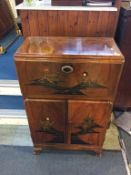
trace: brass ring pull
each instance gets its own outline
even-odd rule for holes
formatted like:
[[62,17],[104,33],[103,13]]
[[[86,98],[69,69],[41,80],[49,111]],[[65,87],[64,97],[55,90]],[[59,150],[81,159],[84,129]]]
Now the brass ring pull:
[[46,117],[46,121],[49,121],[50,120],[49,117]]
[[72,73],[74,69],[71,65],[65,65],[61,67],[61,71],[64,73],[68,73],[66,74],[71,73]]

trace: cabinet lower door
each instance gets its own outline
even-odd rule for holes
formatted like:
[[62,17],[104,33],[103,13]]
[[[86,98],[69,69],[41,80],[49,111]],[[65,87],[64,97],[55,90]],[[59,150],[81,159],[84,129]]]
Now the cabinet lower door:
[[105,136],[106,129],[110,118],[111,106],[111,104],[107,102],[86,101],[74,101],[72,100],[68,102],[68,106],[69,126],[70,130],[69,128],[70,133],[67,135],[70,135],[71,144],[83,144],[91,146],[102,146]]
[[27,114],[32,138],[34,144],[55,143],[64,143],[65,141],[65,102],[61,100],[26,100],[25,102]]

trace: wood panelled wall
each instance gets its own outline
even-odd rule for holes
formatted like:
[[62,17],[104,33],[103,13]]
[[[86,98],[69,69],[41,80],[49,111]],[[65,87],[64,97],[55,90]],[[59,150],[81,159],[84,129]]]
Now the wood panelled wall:
[[20,14],[22,22],[23,32],[24,37],[31,36],[94,36],[92,37],[103,36],[110,37],[114,36],[116,28],[118,13],[118,11],[64,11],[58,10],[60,11],[54,10],[20,10]]

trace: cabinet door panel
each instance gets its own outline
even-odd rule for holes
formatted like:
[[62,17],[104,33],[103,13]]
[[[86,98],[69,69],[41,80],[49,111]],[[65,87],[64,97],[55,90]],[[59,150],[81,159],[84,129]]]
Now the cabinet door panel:
[[53,143],[64,143],[65,137],[65,102],[60,100],[26,100],[25,102],[26,106],[29,124],[31,131],[31,133],[34,144]]
[[104,137],[108,122],[109,122],[111,106],[110,103],[106,102],[85,101],[72,101],[72,100],[68,102],[69,117],[71,141],[72,144],[85,144],[93,146],[98,145],[102,145],[103,141],[104,141]]

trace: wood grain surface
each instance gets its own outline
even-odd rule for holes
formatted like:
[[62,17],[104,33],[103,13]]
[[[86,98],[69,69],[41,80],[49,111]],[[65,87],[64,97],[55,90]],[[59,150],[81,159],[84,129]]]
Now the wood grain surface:
[[114,37],[115,33],[118,16],[119,11],[77,11],[47,10],[20,10],[20,15],[22,23],[23,33],[24,37],[31,36],[79,36],[83,37],[88,36],[99,37],[97,36],[106,37]]

